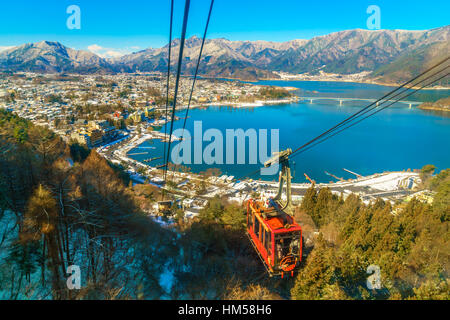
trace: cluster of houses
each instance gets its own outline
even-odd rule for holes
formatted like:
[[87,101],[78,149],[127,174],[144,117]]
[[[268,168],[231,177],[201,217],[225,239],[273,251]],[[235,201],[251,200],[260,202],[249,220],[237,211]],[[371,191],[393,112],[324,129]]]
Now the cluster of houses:
[[77,124],[81,126],[76,131],[71,134],[71,138],[79,143],[87,146],[90,148],[94,148],[110,142],[115,140],[118,136],[118,132],[114,126],[111,126],[109,122],[105,120],[101,121],[95,121],[77,120]]

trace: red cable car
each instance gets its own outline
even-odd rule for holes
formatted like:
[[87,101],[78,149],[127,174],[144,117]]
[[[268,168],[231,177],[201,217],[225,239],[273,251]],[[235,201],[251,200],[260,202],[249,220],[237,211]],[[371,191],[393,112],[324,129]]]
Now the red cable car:
[[[299,268],[302,257],[302,228],[297,224],[292,216],[291,197],[291,179],[288,156],[293,152],[289,149],[279,153],[273,158],[264,164],[267,168],[277,161],[282,165],[282,169],[280,173],[279,188],[278,194],[274,199],[269,199],[266,203],[253,199],[247,200],[247,233],[251,242],[271,277],[280,275],[283,278],[285,274],[293,276],[294,272]],[[283,185],[286,180],[286,203],[282,202]]]
[[280,275],[284,277],[285,272],[293,276],[294,271],[298,268],[302,257],[302,230],[292,217],[287,214],[271,217],[263,218],[264,209],[258,201],[252,200],[247,201],[247,232],[251,242],[264,264],[267,270],[271,276]]

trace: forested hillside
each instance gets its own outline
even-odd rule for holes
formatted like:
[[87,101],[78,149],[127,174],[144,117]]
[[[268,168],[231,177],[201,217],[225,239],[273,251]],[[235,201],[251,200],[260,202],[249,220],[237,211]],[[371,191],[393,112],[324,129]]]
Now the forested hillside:
[[[293,299],[450,299],[449,285],[450,247],[449,219],[450,215],[450,168],[431,178],[430,172],[435,168],[427,166],[423,171],[425,185],[436,192],[432,205],[413,199],[406,204],[399,204],[396,211],[389,202],[380,200],[370,205],[364,205],[357,196],[352,195],[344,200],[335,195],[328,189],[315,190],[311,188],[304,199],[299,213],[300,217],[309,214],[320,232],[316,239],[314,248],[307,258],[304,266],[298,276],[291,292]],[[366,283],[369,276],[366,269],[371,265],[380,266],[381,286],[380,290],[368,290]]]
[[[44,299],[136,297],[138,283],[142,285],[140,290],[150,296],[158,297],[158,293],[152,285],[152,267],[157,264],[158,248],[155,243],[171,237],[140,213],[134,202],[133,195],[124,185],[118,174],[103,159],[93,152],[84,160],[79,152],[72,158],[70,148],[56,135],[44,128],[36,126],[9,113],[0,112],[0,179],[1,231],[0,253],[1,257],[0,278],[0,294],[2,299]],[[68,290],[66,284],[67,275],[66,268],[70,265],[80,265],[83,288],[77,292]],[[157,256],[150,263],[148,258],[153,255]]]

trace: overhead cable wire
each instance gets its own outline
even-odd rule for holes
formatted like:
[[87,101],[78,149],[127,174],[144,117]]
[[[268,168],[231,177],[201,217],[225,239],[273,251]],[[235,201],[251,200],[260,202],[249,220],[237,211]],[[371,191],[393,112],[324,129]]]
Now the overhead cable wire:
[[164,181],[166,182],[167,175],[167,171],[170,155],[171,144],[172,140],[173,126],[174,123],[177,98],[181,73],[184,48],[186,36],[186,32],[188,21],[190,5],[190,0],[186,0],[185,5],[183,21],[181,37],[179,54],[176,79],[174,97],[170,126],[170,131],[168,145],[167,153],[164,165]]
[[[203,51],[205,43],[209,25],[213,8],[214,4],[214,0],[211,0],[211,2],[208,15],[206,24],[204,32],[200,49],[198,58],[194,75],[191,89],[190,93],[187,107],[185,115],[184,120],[182,131],[181,139],[184,139],[184,134],[186,126],[193,95],[200,65]],[[178,146],[178,148],[177,157],[178,157],[181,146],[181,141]]]
[[[450,73],[447,73],[429,83],[423,85],[419,88],[414,90],[406,95],[388,105],[381,108],[363,118],[358,120],[359,121],[354,122],[338,131],[334,132],[332,135],[325,137],[321,140],[317,141],[313,144],[304,149],[303,149],[295,154],[290,156],[290,158],[294,157],[312,148],[317,145],[322,143],[334,136],[352,127],[366,119],[380,112],[405,98],[406,98],[428,86],[450,75]],[[441,70],[441,71],[437,73],[440,73],[445,70]],[[432,75],[435,76],[436,74]]]
[[350,121],[361,113],[380,102],[387,99],[391,95],[410,84],[432,70],[438,67],[450,59],[450,57],[448,57],[441,61],[420,74],[412,79],[393,90],[385,95],[379,99],[370,104],[356,113],[347,118],[318,136],[301,146],[293,151],[293,154],[313,143],[317,140],[331,132],[346,124],[346,123]]
[[[169,41],[168,52],[168,63],[167,74],[166,95],[165,117],[164,133],[164,137],[166,137],[167,133],[167,126],[168,122],[167,121],[168,117],[169,97],[170,80],[171,66],[171,57],[172,45],[173,23],[174,1],[175,0],[171,0],[170,19]],[[163,159],[167,158],[166,157],[166,143],[164,143],[163,155]]]

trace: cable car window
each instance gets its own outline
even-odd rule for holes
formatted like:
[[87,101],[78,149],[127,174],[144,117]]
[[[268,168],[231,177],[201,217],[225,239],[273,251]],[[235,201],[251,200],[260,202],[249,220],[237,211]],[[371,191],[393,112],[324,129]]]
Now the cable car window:
[[300,246],[300,242],[299,239],[293,239],[290,244],[289,249],[290,253],[294,255],[298,255],[299,253]]
[[271,255],[272,253],[272,248],[271,233],[268,231],[266,231],[265,234],[265,247],[268,253],[268,255]]
[[[275,252],[278,263],[280,261],[289,254],[293,254],[293,250],[298,250],[294,248],[299,242],[292,244],[292,242],[294,242],[292,237],[290,236],[280,236],[276,238],[275,245]],[[299,248],[298,244],[296,248]],[[298,255],[298,251],[296,251],[297,253]]]
[[300,233],[296,233],[298,234],[295,234],[291,241],[289,245],[289,252],[294,255],[299,255],[300,251],[301,240],[300,237],[301,237]]
[[279,238],[278,240],[277,238],[275,245],[276,255],[277,261],[281,261],[285,255],[285,245],[284,240],[283,238]]
[[255,235],[259,238],[260,230],[260,224],[259,220],[255,217],[254,231]]

